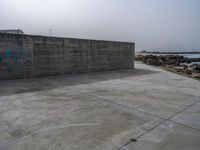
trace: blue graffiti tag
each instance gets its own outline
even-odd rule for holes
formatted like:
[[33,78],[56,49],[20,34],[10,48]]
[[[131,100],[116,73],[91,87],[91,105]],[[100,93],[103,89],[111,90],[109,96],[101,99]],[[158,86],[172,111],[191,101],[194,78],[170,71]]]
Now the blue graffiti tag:
[[11,48],[7,48],[2,52],[0,54],[0,72],[4,71],[4,70],[9,73],[12,73],[12,71],[16,72],[17,71],[21,71],[25,69],[26,65],[30,65],[32,64],[32,60],[31,53],[27,50],[19,49],[15,50],[9,49]]
[[3,59],[0,55],[0,63],[4,62],[3,61]]
[[10,58],[11,57],[11,53],[10,49],[6,49],[5,52],[5,56],[6,58]]

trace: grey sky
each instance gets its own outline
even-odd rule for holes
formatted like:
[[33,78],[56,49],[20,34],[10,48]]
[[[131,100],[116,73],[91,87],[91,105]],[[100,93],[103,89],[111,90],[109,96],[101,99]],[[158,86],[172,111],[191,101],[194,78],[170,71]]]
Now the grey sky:
[[20,28],[29,34],[49,35],[49,29],[52,29],[53,36],[75,37],[80,38],[126,41],[135,42],[138,50],[144,49],[154,51],[189,51],[193,49],[200,51],[200,0],[0,0],[0,29]]

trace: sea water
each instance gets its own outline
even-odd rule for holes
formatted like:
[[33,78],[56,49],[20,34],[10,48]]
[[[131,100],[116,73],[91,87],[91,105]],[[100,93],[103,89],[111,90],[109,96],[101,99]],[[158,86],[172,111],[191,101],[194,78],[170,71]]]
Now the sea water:
[[200,58],[200,54],[183,54],[184,57],[191,58]]
[[[200,58],[200,54],[185,54],[182,56],[189,58]],[[196,64],[200,64],[200,62],[193,62],[189,65]]]

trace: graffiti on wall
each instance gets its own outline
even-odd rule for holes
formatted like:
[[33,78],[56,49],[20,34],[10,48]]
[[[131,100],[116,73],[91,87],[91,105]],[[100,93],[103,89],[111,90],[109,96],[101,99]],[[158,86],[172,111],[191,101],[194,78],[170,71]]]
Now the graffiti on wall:
[[32,64],[32,58],[31,53],[25,50],[19,49],[21,50],[13,50],[9,48],[7,48],[3,50],[0,50],[0,72],[5,72],[9,73],[14,72],[21,71],[25,69],[25,67]]

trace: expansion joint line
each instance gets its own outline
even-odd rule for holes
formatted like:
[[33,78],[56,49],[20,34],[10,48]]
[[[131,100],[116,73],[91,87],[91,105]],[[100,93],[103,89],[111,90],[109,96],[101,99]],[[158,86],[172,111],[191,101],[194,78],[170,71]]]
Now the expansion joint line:
[[[168,121],[172,122],[174,121],[171,121],[172,118],[183,112],[189,108],[193,106],[200,101],[195,101],[195,102],[189,105],[176,113],[168,118],[162,121],[158,124],[153,127],[152,128],[145,132],[133,139],[129,139],[131,140],[117,149],[118,150],[122,150],[123,149],[128,145],[134,142],[138,142],[136,141],[145,135],[149,133],[156,128],[165,123]],[[176,123],[175,121],[174,123]]]

